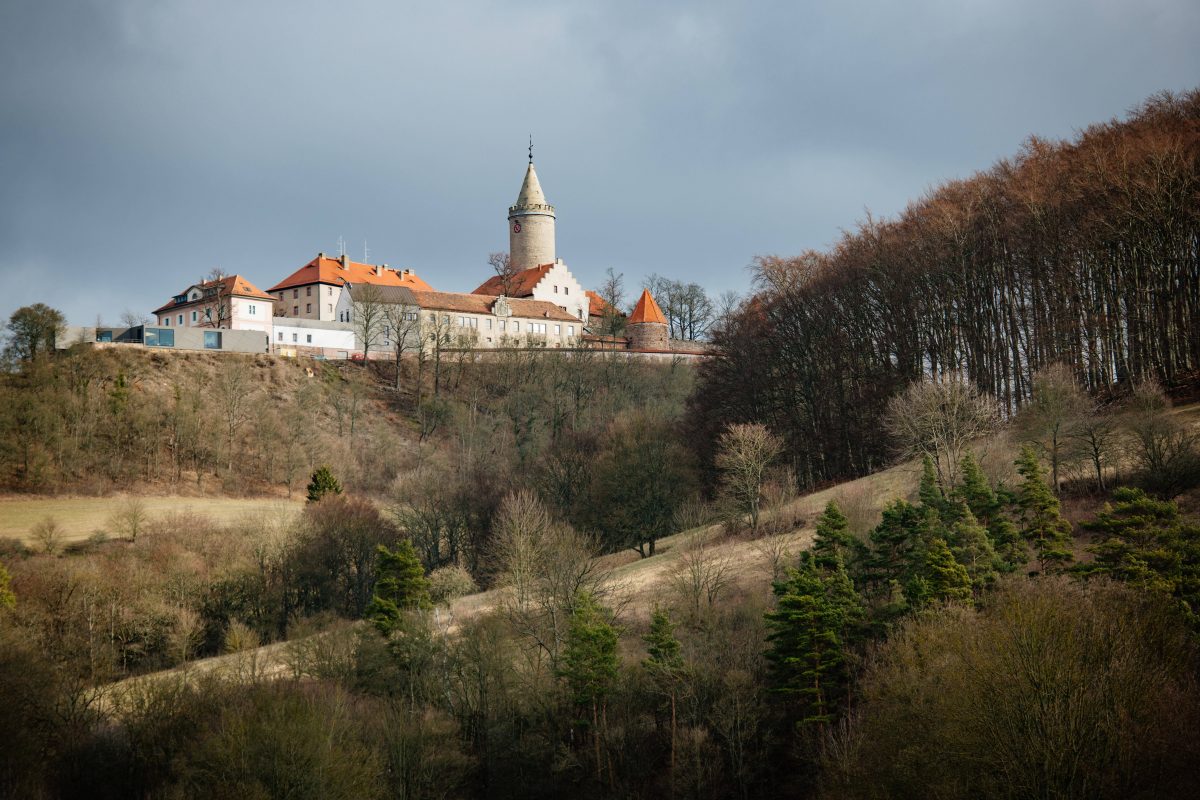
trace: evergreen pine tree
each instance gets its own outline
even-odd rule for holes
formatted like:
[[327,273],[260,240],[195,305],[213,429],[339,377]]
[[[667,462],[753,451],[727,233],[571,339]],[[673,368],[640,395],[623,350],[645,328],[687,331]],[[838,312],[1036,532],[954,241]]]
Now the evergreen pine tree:
[[1071,539],[1071,527],[1069,522],[1061,516],[1059,500],[1046,482],[1043,470],[1033,449],[1026,444],[1016,462],[1018,472],[1024,478],[1017,492],[1017,503],[1023,514],[1023,535],[1032,545],[1039,559],[1039,568],[1043,573],[1055,566],[1060,566],[1073,559],[1070,549]]
[[881,521],[869,534],[870,552],[866,559],[866,581],[875,588],[888,585],[894,580],[904,583],[923,565],[923,548],[921,538],[927,527],[926,511],[903,500],[896,500],[883,508]]
[[1106,505],[1096,519],[1083,524],[1085,528],[1094,532],[1100,541],[1088,549],[1097,556],[1094,562],[1078,567],[1084,575],[1104,574],[1151,591],[1161,592],[1175,598],[1193,625],[1200,624],[1200,526],[1182,521],[1177,505],[1171,501],[1160,501],[1150,498],[1141,489],[1121,488],[1114,491],[1113,502]]
[[938,482],[933,462],[929,456],[925,455],[922,460],[922,474],[919,485],[919,497],[921,505],[936,512],[941,517],[945,510],[945,495],[942,488]]
[[656,607],[653,613],[649,633],[642,638],[648,644],[648,656],[643,663],[652,672],[674,673],[683,667],[683,659],[681,653],[681,644],[674,634],[675,626],[666,611]]
[[428,608],[431,604],[429,593],[429,583],[419,559],[410,542],[403,539],[393,551],[381,544],[378,549],[377,577],[372,599],[366,609],[366,615],[383,635],[387,636],[395,631],[403,619],[403,612],[410,610]]
[[981,590],[996,580],[998,558],[986,530],[976,519],[969,508],[964,503],[959,511],[959,518],[952,528],[951,549],[956,560],[964,566],[976,591]]
[[1026,549],[1018,531],[1004,511],[1005,502],[991,486],[974,456],[968,453],[962,463],[962,481],[955,490],[954,495],[965,504],[977,522],[986,529],[991,545],[997,556],[995,565],[998,570],[1010,571],[1027,560]]
[[578,597],[569,625],[562,661],[558,673],[566,682],[572,698],[577,706],[590,709],[596,779],[600,779],[602,773],[601,742],[604,700],[613,688],[618,672],[617,644],[618,636],[605,611],[589,594],[584,593]]
[[312,474],[310,482],[307,487],[307,502],[312,503],[318,502],[328,494],[341,494],[343,490],[341,485],[328,466],[321,466]]
[[670,775],[673,783],[676,763],[677,719],[677,699],[686,666],[681,651],[681,644],[674,634],[675,627],[666,611],[656,607],[653,613],[649,633],[642,638],[648,644],[648,657],[642,662],[657,690],[668,702],[670,725]]
[[1001,510],[1001,504],[973,454],[969,453],[963,458],[961,471],[962,481],[955,489],[955,494],[965,503],[977,520],[987,526]]
[[817,521],[816,530],[812,551],[820,567],[832,568],[839,557],[844,561],[855,542],[848,529],[848,521],[835,501],[830,500]]
[[801,710],[800,723],[822,725],[830,721],[845,691],[846,634],[862,615],[862,605],[839,561],[832,573],[823,575],[811,553],[802,556],[799,568],[791,571],[787,580],[775,584],[774,589],[778,599],[776,610],[767,614],[770,648],[766,654],[772,665],[776,691],[798,699]]
[[965,567],[956,561],[944,539],[936,538],[929,545],[925,560],[925,577],[928,586],[929,598],[940,600],[970,602],[972,597],[971,580]]

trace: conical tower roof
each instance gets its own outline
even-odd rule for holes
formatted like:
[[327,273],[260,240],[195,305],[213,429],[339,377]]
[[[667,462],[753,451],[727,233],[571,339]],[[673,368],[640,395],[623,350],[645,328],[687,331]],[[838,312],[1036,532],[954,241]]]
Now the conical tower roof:
[[548,206],[534,166],[531,161],[528,166],[518,198],[513,208],[518,209],[530,207]]
[[644,290],[627,322],[631,324],[642,323],[651,323],[666,324],[666,318],[648,289]]

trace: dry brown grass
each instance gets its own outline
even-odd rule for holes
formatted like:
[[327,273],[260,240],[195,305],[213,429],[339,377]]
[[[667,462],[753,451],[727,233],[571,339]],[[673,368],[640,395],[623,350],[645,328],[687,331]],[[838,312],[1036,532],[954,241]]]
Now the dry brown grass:
[[[116,532],[110,530],[112,516],[121,509],[128,499],[127,495],[113,495],[106,497],[68,497],[34,498],[27,496],[0,496],[0,538],[14,538],[28,545],[34,545],[33,530],[45,520],[53,518],[61,529],[63,544],[87,539],[99,531],[116,538]],[[173,495],[140,497],[147,514],[152,520],[168,514],[202,514],[218,524],[228,523],[248,517],[268,516],[276,518],[287,512],[298,513],[303,507],[303,496],[297,492],[295,499],[273,498],[186,497]]]

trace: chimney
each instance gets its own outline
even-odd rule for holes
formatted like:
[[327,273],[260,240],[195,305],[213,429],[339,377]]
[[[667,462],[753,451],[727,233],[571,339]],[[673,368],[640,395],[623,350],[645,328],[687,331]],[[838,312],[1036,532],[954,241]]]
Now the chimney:
[[320,251],[317,256],[318,260],[323,259],[326,257],[325,253],[322,251]]
[[348,259],[345,253],[340,255],[339,259],[342,269],[347,269]]

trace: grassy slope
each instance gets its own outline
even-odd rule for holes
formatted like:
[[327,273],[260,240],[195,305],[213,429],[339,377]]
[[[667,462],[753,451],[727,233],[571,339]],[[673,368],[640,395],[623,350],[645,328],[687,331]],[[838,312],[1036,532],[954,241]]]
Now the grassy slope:
[[[666,598],[672,573],[678,567],[682,544],[691,536],[702,535],[712,542],[711,557],[727,564],[731,581],[730,592],[744,594],[769,591],[772,569],[763,551],[764,539],[750,540],[744,537],[722,538],[719,525],[684,532],[659,541],[657,555],[643,560],[631,551],[604,556],[600,563],[611,571],[612,602],[622,608],[621,618],[629,624],[647,621],[655,602]],[[778,515],[797,520],[794,528],[766,539],[779,539],[793,554],[807,547],[814,536],[816,519],[830,498],[855,505],[862,518],[858,524],[873,525],[882,506],[897,497],[912,495],[916,490],[918,471],[912,464],[905,464],[804,496],[763,515],[767,521]],[[251,651],[207,658],[161,673],[130,678],[109,688],[118,693],[143,681],[207,673],[215,671],[233,675],[255,675],[261,677],[282,677],[290,674],[287,642],[278,642]],[[494,608],[499,599],[499,591],[488,591],[460,598],[447,610],[439,612],[440,625],[449,632],[466,620]]]
[[[778,516],[795,523],[782,525],[785,532],[754,541],[744,537],[722,538],[719,525],[698,529],[659,540],[656,556],[641,560],[632,550],[602,557],[601,564],[611,570],[612,601],[621,607],[621,618],[628,623],[645,623],[654,605],[669,596],[671,577],[680,564],[681,546],[690,536],[703,535],[711,544],[711,556],[727,565],[731,579],[730,592],[745,595],[770,592],[771,564],[765,551],[774,539],[794,554],[809,546],[815,533],[815,522],[828,500],[836,499],[848,516],[853,530],[862,534],[877,523],[882,506],[897,498],[915,499],[920,466],[910,462],[800,497],[764,515],[765,524]],[[176,668],[164,674],[177,675],[216,670],[232,673],[283,676],[290,672],[287,664],[288,642],[270,644],[251,652],[214,657]],[[1002,434],[987,446],[981,460],[992,480],[1013,483],[1017,477],[1011,465],[1017,447]],[[459,598],[439,621],[449,631],[462,622],[494,608],[501,596],[496,590]],[[1068,504],[1063,511],[1076,520],[1095,512],[1095,500],[1083,499]],[[1200,426],[1200,402],[1176,410],[1192,424]],[[1077,541],[1078,556],[1085,556],[1086,536]],[[156,676],[140,676],[116,686],[127,685]]]
[[[19,495],[0,497],[0,538],[14,538],[30,544],[30,530],[44,519],[52,517],[62,529],[64,543],[85,539],[98,531],[113,535],[109,519],[129,501],[127,495],[113,495],[105,497],[34,497]],[[298,492],[291,501],[284,498],[256,498],[198,497],[167,495],[139,497],[147,514],[156,517],[169,513],[202,514],[219,523],[227,523],[244,517],[268,514],[275,517],[288,510],[297,512],[303,507],[304,497]]]

